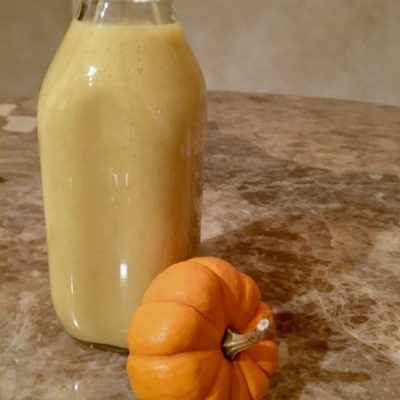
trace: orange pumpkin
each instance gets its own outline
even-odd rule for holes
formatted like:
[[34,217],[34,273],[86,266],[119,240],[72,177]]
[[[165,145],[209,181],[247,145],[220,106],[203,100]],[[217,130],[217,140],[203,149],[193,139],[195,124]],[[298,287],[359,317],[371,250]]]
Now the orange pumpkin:
[[259,289],[253,280],[226,262],[217,258],[204,257],[193,259],[173,265],[156,277],[145,293],[141,305],[134,315],[128,332],[128,343],[130,354],[127,363],[127,369],[133,390],[139,400],[173,400],[177,399],[194,400],[240,400],[261,399],[268,389],[269,377],[277,366],[278,352],[276,344],[272,340],[275,329],[272,313],[266,304],[261,301]]

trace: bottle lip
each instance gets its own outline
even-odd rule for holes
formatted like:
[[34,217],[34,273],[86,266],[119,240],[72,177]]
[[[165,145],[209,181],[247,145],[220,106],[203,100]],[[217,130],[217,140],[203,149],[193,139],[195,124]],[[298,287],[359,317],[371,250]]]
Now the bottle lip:
[[117,2],[134,3],[164,3],[168,2],[172,3],[174,1],[172,0],[98,0],[100,3],[100,1],[109,2]]
[[80,0],[80,4],[75,13],[74,18],[79,21],[89,21],[98,23],[119,22],[136,22],[162,24],[176,23],[173,0]]

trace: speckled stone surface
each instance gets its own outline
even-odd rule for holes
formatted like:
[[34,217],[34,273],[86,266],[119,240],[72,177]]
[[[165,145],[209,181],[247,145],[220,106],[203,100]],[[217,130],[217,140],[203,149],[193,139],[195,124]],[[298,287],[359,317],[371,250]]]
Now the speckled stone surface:
[[[279,96],[221,93],[211,93],[210,97],[207,151],[206,157],[203,232],[203,253],[226,258],[255,279],[276,314],[281,354],[281,367],[272,380],[268,399],[363,400],[398,400],[400,396],[400,108],[350,102]],[[91,349],[78,344],[63,331],[54,314],[49,295],[45,238],[37,143],[34,124],[35,101],[31,99],[17,102],[3,100],[0,108],[0,400],[132,399],[124,368],[125,356]]]

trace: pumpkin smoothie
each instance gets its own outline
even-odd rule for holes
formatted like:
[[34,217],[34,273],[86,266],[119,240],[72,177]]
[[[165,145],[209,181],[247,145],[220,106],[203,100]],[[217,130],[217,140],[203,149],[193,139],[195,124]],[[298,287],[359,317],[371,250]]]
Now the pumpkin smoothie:
[[199,243],[199,225],[205,96],[202,75],[178,24],[117,24],[109,23],[99,24],[76,20],[72,24],[50,68],[42,87],[38,109],[40,150],[48,245],[51,291],[54,306],[61,323],[72,336],[83,341],[125,347],[127,331],[131,318],[146,288],[154,276],[169,265],[193,256]]

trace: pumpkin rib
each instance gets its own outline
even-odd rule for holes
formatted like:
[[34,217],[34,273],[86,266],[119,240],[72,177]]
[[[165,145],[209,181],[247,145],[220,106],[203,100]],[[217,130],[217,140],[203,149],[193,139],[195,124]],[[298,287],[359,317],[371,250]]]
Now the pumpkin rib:
[[246,352],[242,352],[247,354],[245,355],[254,363],[258,366],[261,371],[265,374],[268,379],[270,379],[270,374],[261,367],[258,363],[251,355]]
[[[262,369],[269,379],[276,369],[278,362],[279,353],[277,344],[270,340],[264,340],[257,345],[247,350],[246,350],[245,354],[254,362]],[[261,352],[261,360],[258,360],[258,356],[259,358]],[[265,360],[268,360],[267,364],[265,366]]]
[[[229,285],[227,281],[224,280],[223,275],[219,275],[214,269],[214,268],[218,269],[217,265],[222,261],[218,259],[213,257],[203,257],[199,258],[195,258],[191,260],[197,264],[199,264],[206,268],[214,274],[217,278],[218,283],[220,291],[221,298],[224,300],[223,305],[224,309],[226,318],[230,317],[230,313],[227,307],[227,301],[226,294],[223,287],[224,283],[229,289],[233,289]],[[239,281],[238,290],[239,288],[238,294],[231,290],[231,296],[239,308],[240,306],[239,300],[241,299],[243,289],[243,285]],[[229,268],[233,268],[237,273],[237,270],[230,264],[226,262],[223,263],[230,267]],[[232,325],[227,327],[231,328],[235,328],[231,323],[233,321],[229,321],[228,325]],[[207,260],[211,265],[204,264],[203,262]]]
[[[223,286],[224,284],[228,287],[235,302],[238,308],[234,314],[234,325],[231,320],[228,327],[240,333],[247,331],[247,327],[257,314],[261,300],[261,293],[254,279],[237,269],[232,265],[225,261],[223,261],[213,257],[203,257],[201,258],[193,258],[190,261],[203,266],[213,273],[218,279],[222,299],[225,299],[224,303],[225,314],[229,317],[229,313],[226,307],[227,300],[225,294]],[[217,269],[221,264],[228,272],[233,271],[237,274],[238,291],[233,291],[229,283],[233,283],[224,279],[224,270],[220,275],[213,269]],[[243,321],[241,323],[237,322],[240,316]],[[247,312],[251,312],[251,317],[247,317]],[[256,291],[257,295],[255,298],[253,292]],[[245,304],[243,304],[243,297],[245,297]],[[209,262],[206,264],[203,262],[205,261]]]
[[182,302],[178,302],[171,300],[167,300],[162,299],[158,300],[151,300],[146,302],[145,305],[150,304],[162,304],[160,303],[167,304],[178,304],[184,306],[193,310],[199,314],[202,317],[212,326],[213,326],[215,330],[214,324],[215,323],[203,313],[193,306],[189,304]]
[[[252,400],[251,395],[243,372],[238,364],[233,362],[231,364],[231,370],[230,393],[230,399],[233,400],[237,399],[238,400]],[[234,392],[235,388],[242,388],[246,393]]]
[[[195,258],[197,259],[192,259],[194,263],[195,264],[203,269],[208,271],[212,273],[216,278],[216,282],[217,282],[221,299],[224,300],[224,293],[222,287],[222,278],[214,271],[206,265],[203,264],[197,261],[199,259]],[[223,313],[225,318],[225,322],[224,325],[226,325],[226,323],[227,313],[225,308],[225,304],[223,304],[224,313],[223,311]]]
[[[189,307],[193,307],[214,325],[225,325],[226,316],[224,307],[215,308],[215,303],[223,302],[223,295],[221,289],[220,277],[207,267],[195,261],[190,260],[174,264],[155,278],[146,291],[140,304],[144,305],[153,301],[162,302],[174,302],[187,305]],[[206,288],[208,295],[203,299],[203,292],[198,290],[185,295],[186,286],[198,281],[200,284],[200,288],[209,280]],[[189,282],[181,282],[181,286],[173,287],[176,285],[165,285],[164,279],[168,282],[171,278],[168,273],[174,278],[183,281],[189,279]],[[203,300],[206,300],[204,304]]]
[[[132,387],[136,388],[137,392],[135,392],[140,399],[144,398],[153,399],[188,399],[197,400],[202,399],[206,390],[204,390],[204,380],[207,374],[207,388],[213,384],[217,362],[222,357],[215,351],[195,351],[190,355],[181,353],[165,356],[150,356],[134,355],[129,356],[127,364],[127,368],[131,381]],[[179,389],[181,392],[179,395],[174,391]],[[144,392],[147,392],[147,396],[143,396]],[[200,396],[195,395],[201,391]],[[181,364],[181,368],[176,367]],[[151,396],[148,395],[150,390]],[[209,371],[214,368],[215,370]]]
[[[203,318],[201,314],[194,308],[180,303],[172,302],[148,302],[134,315],[133,319],[142,318],[138,321],[145,321],[147,317],[148,323],[156,322],[156,327],[165,316],[165,313],[160,315],[160,319],[158,319],[151,313],[151,309],[146,313],[145,307],[149,307],[157,309],[157,307],[164,307],[169,304],[173,309],[178,311],[180,309],[189,317],[191,312],[196,319],[193,327],[186,326],[182,326],[182,332],[176,331],[169,331],[169,333],[175,332],[174,339],[182,338],[181,333],[187,333],[188,329],[197,336],[197,341],[192,343],[193,347],[197,342],[198,348],[188,348],[185,346],[180,346],[176,347],[179,341],[174,340],[171,348],[163,346],[161,342],[148,342],[146,338],[143,342],[144,336],[139,327],[139,331],[132,332],[130,346],[134,348],[137,346],[147,348],[146,352],[136,350],[135,353],[139,355],[156,356],[164,356],[171,355],[170,351],[174,349],[180,353],[194,352],[199,351],[214,351],[221,350],[220,345],[221,338],[223,335],[211,322]],[[205,341],[210,344],[210,347],[205,348],[201,345]],[[169,329],[174,327],[175,323],[168,326]],[[167,307],[166,315],[170,312]],[[185,310],[191,311],[188,315]],[[206,334],[200,333],[206,330]]]
[[259,309],[259,305],[261,301],[261,294],[258,287],[253,279],[242,272],[238,270],[238,273],[241,277],[241,283],[242,312],[242,316],[241,321],[237,321],[236,324],[240,332],[242,332],[256,314],[257,310]]
[[251,399],[260,400],[266,392],[269,386],[269,377],[261,367],[255,362],[250,358],[246,352],[244,352],[239,355],[235,365],[242,372],[246,382],[248,390]]
[[271,379],[271,375],[274,373],[272,371],[271,373],[267,371],[259,365],[257,361],[255,361],[253,357],[249,356],[248,356],[250,360],[256,364],[260,370],[266,377],[269,381]]
[[[179,351],[179,353],[173,354],[147,354],[139,353],[135,352],[135,356],[144,357],[155,357],[153,358],[159,357],[157,358],[164,357],[172,357],[176,355],[183,354],[181,355],[187,354],[194,353],[192,354],[203,353],[209,353],[218,352],[219,349],[206,349],[202,350],[189,350]],[[221,355],[223,356],[222,352]]]
[[217,379],[216,379],[219,372],[219,369],[223,361],[222,357],[219,361],[218,365],[216,369],[215,374],[211,383],[210,387],[208,391],[204,396],[202,400],[206,400],[208,396],[209,396],[211,392],[214,388],[215,384],[217,383]]
[[230,392],[231,370],[231,363],[222,356],[219,367],[216,374],[214,382],[212,386],[210,386],[210,390],[206,396],[203,400],[230,400]]

